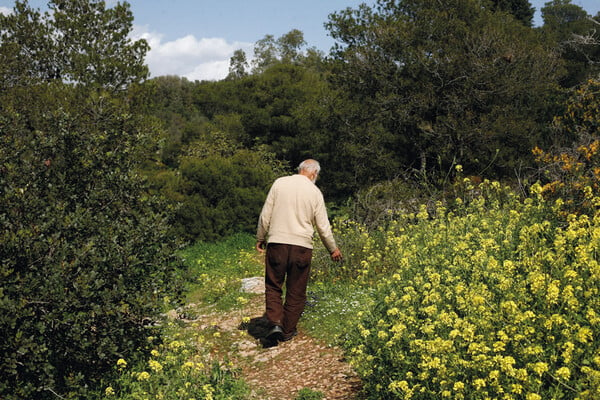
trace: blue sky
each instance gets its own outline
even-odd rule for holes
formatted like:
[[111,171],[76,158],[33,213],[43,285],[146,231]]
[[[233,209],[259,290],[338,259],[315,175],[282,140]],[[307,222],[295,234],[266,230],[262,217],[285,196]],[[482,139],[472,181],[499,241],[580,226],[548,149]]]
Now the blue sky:
[[[129,0],[134,17],[134,37],[144,37],[151,44],[151,50],[146,57],[152,76],[169,75],[184,76],[191,80],[204,80],[221,79],[227,75],[230,57],[236,49],[243,49],[251,57],[254,43],[269,34],[277,38],[293,29],[301,30],[307,43],[327,53],[334,43],[323,26],[330,13],[350,7],[355,8],[362,2],[372,6],[376,0],[176,0]],[[600,0],[572,0],[573,4],[583,7],[589,14],[594,15],[600,11]],[[547,0],[530,0],[531,5],[537,9],[535,20],[536,25],[542,24],[539,12]],[[0,12],[8,12],[14,5],[14,0],[0,0]],[[30,0],[30,5],[46,10],[47,0]],[[108,6],[117,0],[107,0]]]

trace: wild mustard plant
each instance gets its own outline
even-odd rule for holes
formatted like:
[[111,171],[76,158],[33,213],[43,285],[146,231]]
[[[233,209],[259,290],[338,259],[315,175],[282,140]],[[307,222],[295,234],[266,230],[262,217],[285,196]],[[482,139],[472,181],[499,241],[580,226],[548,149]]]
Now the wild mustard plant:
[[[600,332],[600,263],[600,216],[569,215],[565,224],[556,214],[563,210],[560,202],[549,203],[544,200],[541,186],[534,186],[529,198],[522,200],[496,183],[486,181],[477,189],[487,194],[458,200],[451,211],[438,204],[435,210],[422,209],[415,215],[399,218],[381,234],[371,235],[362,242],[361,260],[356,264],[361,280],[369,275],[364,270],[374,271],[370,281],[375,287],[372,308],[361,316],[347,345],[353,364],[362,377],[370,398],[439,399],[549,399],[553,398],[586,399],[600,398],[600,347],[597,343]],[[358,228],[352,227],[351,236],[355,236]]]
[[226,362],[220,362],[211,356],[214,343],[214,331],[210,329],[203,330],[196,326],[186,331],[177,326],[174,322],[170,322],[166,328],[166,333],[161,343],[155,343],[156,339],[152,337],[148,339],[155,344],[147,360],[131,364],[122,358],[118,360],[115,367],[118,373],[118,379],[106,386],[103,399],[161,399],[168,400],[191,399],[246,399],[247,391],[245,384],[237,378],[237,373],[234,367]]

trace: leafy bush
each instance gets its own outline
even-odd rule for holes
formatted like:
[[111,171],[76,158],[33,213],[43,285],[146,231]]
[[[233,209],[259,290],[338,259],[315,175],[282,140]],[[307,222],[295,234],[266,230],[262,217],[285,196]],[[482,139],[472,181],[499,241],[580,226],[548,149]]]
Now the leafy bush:
[[176,244],[168,234],[168,215],[163,203],[146,194],[143,182],[134,172],[141,151],[148,137],[142,121],[127,113],[126,104],[118,99],[97,92],[57,84],[10,90],[1,98],[0,125],[0,225],[1,236],[0,257],[0,395],[3,399],[46,398],[81,396],[86,386],[96,385],[104,374],[109,373],[117,358],[127,356],[146,346],[147,325],[161,310],[163,297],[178,290],[172,274],[181,264],[175,256]]
[[421,203],[420,199],[423,198],[423,193],[420,193],[418,189],[407,180],[397,179],[380,182],[356,192],[352,206],[352,217],[369,228],[375,228],[379,226],[385,226],[388,221],[395,215],[403,213],[417,212]]
[[398,220],[373,242],[370,254],[361,261],[361,275],[376,287],[372,309],[362,314],[347,344],[353,364],[363,379],[369,398],[437,399],[441,398],[470,399],[496,398],[537,400],[554,398],[593,399],[600,397],[600,347],[597,340],[600,333],[599,302],[600,275],[598,265],[600,217],[569,215],[567,225],[560,224],[556,215],[561,203],[546,203],[541,196],[541,186],[532,187],[532,197],[522,201],[500,189],[500,185],[484,182],[488,193],[496,189],[503,201],[480,197],[451,211],[438,207],[435,214],[423,210],[408,221]]
[[265,162],[261,153],[249,150],[239,150],[230,155],[223,156],[216,153],[202,157],[187,157],[182,160],[179,169],[181,180],[177,191],[183,199],[177,212],[176,225],[176,235],[190,240],[201,240],[210,241],[228,236],[238,232],[253,232],[256,228],[256,222],[269,186],[275,177],[274,172],[269,163]]

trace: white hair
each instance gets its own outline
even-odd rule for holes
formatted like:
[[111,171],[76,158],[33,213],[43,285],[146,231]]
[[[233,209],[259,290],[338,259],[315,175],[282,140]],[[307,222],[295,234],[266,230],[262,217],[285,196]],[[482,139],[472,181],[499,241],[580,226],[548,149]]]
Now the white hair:
[[316,172],[316,174],[319,174],[321,168],[319,162],[315,160],[311,159],[307,159],[300,163],[298,167],[298,171]]

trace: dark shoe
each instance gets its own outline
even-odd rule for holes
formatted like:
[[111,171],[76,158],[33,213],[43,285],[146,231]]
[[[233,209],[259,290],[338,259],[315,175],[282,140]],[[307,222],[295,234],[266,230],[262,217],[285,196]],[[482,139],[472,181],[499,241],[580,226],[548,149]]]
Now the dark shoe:
[[267,338],[260,338],[259,340],[263,348],[269,348],[274,347],[278,345],[278,341],[276,340],[271,340]]
[[274,326],[273,326],[269,332],[266,337],[267,340],[276,342],[279,341],[283,341],[284,337],[283,331],[281,327],[276,325]]
[[291,340],[296,336],[297,336],[298,332],[296,329],[295,331],[288,335],[284,335],[282,340],[280,341],[285,342]]

